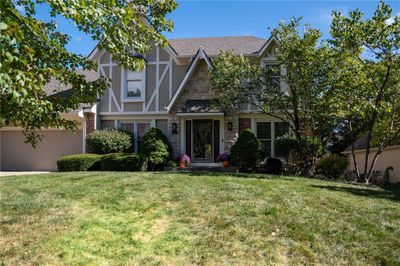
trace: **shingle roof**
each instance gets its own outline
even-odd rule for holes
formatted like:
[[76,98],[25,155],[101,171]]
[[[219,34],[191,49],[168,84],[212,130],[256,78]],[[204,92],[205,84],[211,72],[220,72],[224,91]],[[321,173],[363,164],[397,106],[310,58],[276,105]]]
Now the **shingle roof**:
[[[364,135],[354,142],[354,150],[362,150],[366,149],[367,145],[367,136],[366,134]],[[388,146],[391,146],[400,145],[400,137],[396,139]],[[344,151],[347,152],[352,150],[352,149],[351,145]],[[375,146],[371,147],[372,148]]]
[[[59,93],[71,89],[71,85],[61,85],[59,81],[57,79],[53,78],[51,79],[43,88],[47,95],[51,95]],[[93,70],[80,70],[76,72],[85,76],[85,80],[89,82],[91,82],[97,80],[98,78],[97,72]]]
[[232,50],[236,54],[243,54],[248,55],[258,53],[263,46],[267,40],[265,39],[252,36],[234,36],[230,37],[217,37],[195,38],[169,39],[169,42],[171,46],[176,52],[179,56],[191,56],[195,55],[199,47],[203,47],[204,51],[210,56],[215,56],[221,51],[225,51]]

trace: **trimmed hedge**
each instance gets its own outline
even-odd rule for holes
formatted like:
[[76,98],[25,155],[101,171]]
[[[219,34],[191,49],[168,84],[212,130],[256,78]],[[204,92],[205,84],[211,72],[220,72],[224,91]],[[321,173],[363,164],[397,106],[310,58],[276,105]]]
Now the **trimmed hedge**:
[[132,154],[117,153],[113,154],[110,154],[102,156],[102,158],[100,162],[100,166],[102,171],[140,171],[144,170],[143,168],[144,162],[143,157],[137,154]]
[[126,131],[118,129],[106,128],[101,130],[97,130],[89,134],[86,139],[87,144],[90,151],[97,154],[106,154],[124,152],[128,152],[132,151],[133,143],[133,135]]
[[317,161],[316,165],[315,166],[315,173],[318,174],[325,176],[326,178],[337,179],[341,177],[345,172],[347,169],[348,164],[347,159],[345,156],[341,156],[336,154],[331,154],[331,155],[324,157]]
[[62,172],[79,171],[91,171],[100,170],[100,160],[102,159],[102,155],[94,154],[74,154],[76,155],[71,155],[62,157],[57,160],[58,171]]

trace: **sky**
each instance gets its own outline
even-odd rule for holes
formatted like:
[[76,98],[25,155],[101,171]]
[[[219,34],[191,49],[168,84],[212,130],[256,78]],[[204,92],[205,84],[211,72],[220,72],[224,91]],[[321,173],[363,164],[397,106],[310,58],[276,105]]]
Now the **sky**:
[[[222,36],[239,36],[250,35],[265,38],[269,38],[271,29],[277,26],[280,21],[289,21],[291,17],[302,17],[304,23],[308,23],[313,27],[321,30],[325,38],[329,38],[329,27],[331,20],[331,14],[332,10],[336,10],[347,13],[351,10],[359,8],[365,13],[366,17],[371,17],[379,2],[375,0],[365,1],[331,1],[327,0],[323,1],[301,1],[297,0],[287,1],[178,1],[178,8],[167,17],[174,21],[174,31],[164,33],[167,38],[205,37]],[[91,38],[78,30],[72,22],[62,17],[57,17],[58,30],[71,36],[71,40],[67,47],[69,51],[85,55],[89,54],[96,44]],[[49,10],[45,5],[41,5],[38,9],[37,16],[41,20],[46,21],[50,21]],[[400,13],[400,0],[394,1],[385,1],[391,5],[395,15]]]

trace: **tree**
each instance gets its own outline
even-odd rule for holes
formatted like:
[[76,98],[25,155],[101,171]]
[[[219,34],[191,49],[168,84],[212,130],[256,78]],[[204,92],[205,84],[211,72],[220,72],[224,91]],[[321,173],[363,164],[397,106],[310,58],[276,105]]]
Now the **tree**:
[[300,19],[292,19],[288,24],[282,23],[273,31],[273,35],[279,42],[279,47],[276,52],[278,63],[276,67],[265,68],[250,63],[249,59],[242,56],[236,56],[230,52],[222,52],[214,61],[214,67],[210,72],[211,81],[218,95],[219,103],[223,109],[233,108],[239,109],[244,105],[251,104],[264,113],[288,123],[301,147],[305,147],[304,151],[299,149],[300,160],[304,169],[303,173],[308,173],[312,168],[314,159],[309,157],[306,148],[309,135],[323,138],[321,134],[329,121],[327,118],[329,106],[325,97],[330,94],[325,93],[329,83],[331,70],[334,66],[334,59],[327,44],[319,44],[321,35],[320,31],[306,26],[304,31],[299,30]]
[[[392,17],[392,10],[389,5],[381,2],[378,6],[372,18],[363,20],[363,13],[359,10],[350,11],[348,18],[339,12],[334,12],[331,30],[333,49],[337,55],[338,68],[334,91],[337,98],[338,113],[342,116],[344,123],[354,137],[361,137],[354,133],[354,119],[358,118],[365,122],[366,148],[364,166],[361,173],[358,168],[354,153],[354,138],[352,148],[352,155],[356,169],[358,179],[364,178],[367,184],[371,178],[375,164],[383,150],[394,141],[400,134],[400,16]],[[376,147],[377,150],[371,161],[371,147]]]
[[[17,125],[22,127],[28,142],[35,145],[40,138],[36,131],[41,128],[56,127],[68,129],[76,129],[76,123],[62,118],[61,114],[77,108],[80,103],[94,103],[97,97],[106,87],[105,81],[87,82],[78,70],[95,69],[94,64],[86,57],[68,52],[65,47],[70,38],[65,34],[57,31],[55,22],[45,23],[35,18],[36,4],[46,3],[51,9],[51,16],[61,15],[73,21],[81,31],[89,35],[94,39],[100,41],[99,49],[105,49],[112,53],[114,60],[132,70],[142,69],[144,65],[144,60],[134,54],[144,54],[150,50],[153,45],[165,45],[167,41],[161,32],[171,30],[173,25],[164,16],[176,8],[176,3],[172,0],[158,1],[154,0],[128,1],[123,0],[115,1],[100,0],[96,1],[18,0],[2,0],[0,4],[0,90],[1,97],[0,104],[0,127],[7,125]],[[52,78],[57,79],[62,87],[68,85],[72,88],[68,97],[50,96],[44,92],[43,88]],[[16,6],[25,10],[19,12]]]

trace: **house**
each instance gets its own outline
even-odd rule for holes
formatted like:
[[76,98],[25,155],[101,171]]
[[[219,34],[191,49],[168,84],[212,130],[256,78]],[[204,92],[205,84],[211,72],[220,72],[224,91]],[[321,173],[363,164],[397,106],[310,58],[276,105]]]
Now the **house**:
[[1,166],[3,170],[56,170],[55,160],[62,154],[85,152],[85,135],[93,130],[110,127],[121,128],[131,131],[135,137],[136,150],[143,135],[150,127],[157,127],[167,136],[173,148],[174,157],[184,152],[191,157],[194,163],[215,163],[217,155],[225,152],[229,153],[240,132],[248,128],[252,130],[260,140],[268,156],[275,157],[283,156],[275,148],[274,139],[288,131],[288,126],[277,119],[264,114],[251,105],[243,106],[240,111],[224,111],[214,109],[212,103],[216,96],[208,76],[208,69],[213,67],[212,62],[219,52],[231,50],[236,54],[242,54],[247,57],[255,64],[267,67],[272,67],[278,65],[274,54],[278,44],[274,37],[266,39],[249,36],[230,37],[171,39],[166,47],[156,47],[148,54],[142,55],[146,62],[145,70],[137,72],[131,71],[113,61],[111,54],[96,47],[88,57],[98,63],[97,75],[110,78],[112,83],[96,105],[89,109],[79,110],[75,118],[81,120],[81,127],[75,135],[69,132],[49,130],[45,132],[45,139],[34,152],[24,141],[19,130],[1,129]]
[[[389,183],[400,183],[400,138],[399,138],[386,148],[380,155],[374,167],[374,171],[379,171],[382,175],[388,168],[389,177]],[[354,143],[355,155],[356,160],[359,171],[363,171],[365,164],[365,159],[367,143],[367,136],[365,135],[359,139]],[[355,172],[354,162],[351,151],[351,145],[343,153],[347,156],[349,164],[349,172]],[[377,147],[372,147],[371,150],[369,160],[371,162],[377,151]],[[391,171],[390,168],[394,168]]]

